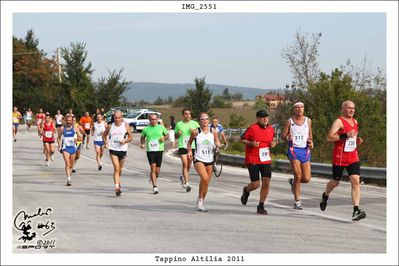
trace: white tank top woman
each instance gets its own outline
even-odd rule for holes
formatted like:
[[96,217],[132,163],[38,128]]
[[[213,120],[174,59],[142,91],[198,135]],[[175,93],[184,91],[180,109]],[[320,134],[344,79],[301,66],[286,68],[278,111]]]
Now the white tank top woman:
[[212,163],[214,159],[214,150],[215,146],[214,139],[214,134],[213,134],[210,129],[207,133],[204,133],[199,127],[198,130],[198,134],[195,139],[195,151],[194,158],[199,161],[201,162],[208,163]]
[[102,121],[101,123],[95,122],[94,125],[94,141],[101,141],[101,142],[103,141],[102,136],[106,128],[104,122]]
[[119,151],[127,151],[128,145],[127,143],[122,145],[121,146],[120,140],[122,140],[126,138],[127,134],[126,125],[125,127],[125,122],[122,122],[120,126],[117,127],[113,122],[110,131],[110,143],[109,148],[110,150]]
[[306,116],[305,119],[302,125],[298,125],[290,118],[291,125],[290,128],[290,133],[292,137],[292,146],[298,148],[306,148],[308,144],[307,145],[307,141],[309,136],[309,132],[308,119]]

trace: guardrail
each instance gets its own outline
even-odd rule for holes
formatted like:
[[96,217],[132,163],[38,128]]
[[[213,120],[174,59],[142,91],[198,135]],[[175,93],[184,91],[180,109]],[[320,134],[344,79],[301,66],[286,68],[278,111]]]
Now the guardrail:
[[[368,179],[381,180],[386,180],[386,168],[366,167],[361,167],[361,178],[364,180]],[[319,163],[312,162],[311,164],[312,174],[317,174],[331,176],[332,172],[331,168],[331,164],[327,164]],[[244,157],[239,155],[232,155],[222,154],[223,161],[232,164],[239,165],[241,166],[245,164]],[[291,170],[290,162],[287,160],[283,160],[279,159],[273,161],[273,166],[274,170],[287,171]],[[347,176],[346,169],[343,174]]]

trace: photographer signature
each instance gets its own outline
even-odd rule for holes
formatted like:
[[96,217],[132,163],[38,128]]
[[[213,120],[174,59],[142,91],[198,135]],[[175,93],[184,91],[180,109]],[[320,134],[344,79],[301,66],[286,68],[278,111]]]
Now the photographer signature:
[[[22,240],[25,242],[30,241],[38,235],[34,232],[31,225],[33,220],[40,217],[45,216],[49,216],[52,211],[52,208],[48,208],[44,211],[40,208],[38,208],[37,212],[33,214],[28,214],[25,210],[21,210],[15,217],[14,222],[14,226],[17,230],[22,231],[22,236],[17,240]],[[37,222],[37,229],[44,229],[48,230],[42,235],[44,236],[55,230],[54,222],[50,221],[44,222]]]

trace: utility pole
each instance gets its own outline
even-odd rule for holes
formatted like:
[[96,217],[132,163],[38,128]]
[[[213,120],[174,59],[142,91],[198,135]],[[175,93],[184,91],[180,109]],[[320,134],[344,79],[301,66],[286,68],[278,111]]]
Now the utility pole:
[[61,57],[60,54],[60,48],[57,48],[57,61],[58,69],[59,83],[63,82],[62,81],[61,76],[61,72],[60,57]]

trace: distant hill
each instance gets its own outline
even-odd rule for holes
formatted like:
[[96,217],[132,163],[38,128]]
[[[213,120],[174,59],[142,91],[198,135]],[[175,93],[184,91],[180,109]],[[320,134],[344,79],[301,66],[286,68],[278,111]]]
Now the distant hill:
[[[156,100],[158,96],[164,99],[168,98],[170,96],[175,99],[186,94],[186,90],[189,88],[193,88],[195,84],[183,83],[172,84],[166,83],[138,82],[133,82],[128,85],[128,88],[123,95],[128,101],[133,102],[142,100],[152,102]],[[273,90],[270,89],[264,89],[244,87],[225,85],[211,84],[207,84],[213,92],[213,96],[218,95],[222,95],[223,89],[228,88],[230,94],[239,93],[243,94],[243,99],[247,99],[251,100],[255,99],[256,95],[265,94]]]

